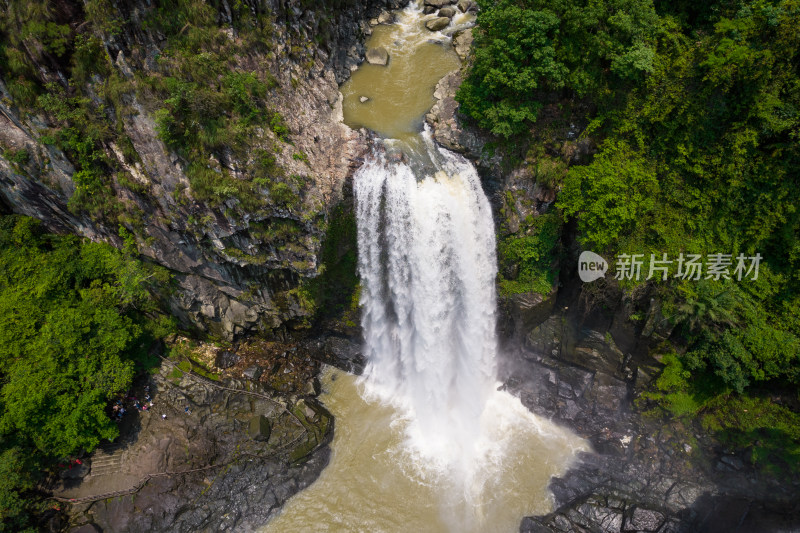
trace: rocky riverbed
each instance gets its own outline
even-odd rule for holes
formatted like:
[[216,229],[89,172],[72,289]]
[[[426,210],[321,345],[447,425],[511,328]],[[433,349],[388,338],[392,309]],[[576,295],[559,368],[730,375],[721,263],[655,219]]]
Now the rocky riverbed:
[[[508,302],[506,320],[519,326],[507,339],[501,375],[505,386],[532,411],[573,429],[591,442],[595,453],[583,454],[578,464],[563,478],[553,480],[551,486],[556,504],[555,512],[543,517],[527,517],[520,528],[525,533],[564,532],[726,532],[797,531],[800,526],[800,483],[782,483],[763,475],[741,458],[695,427],[644,417],[634,401],[659,369],[659,363],[644,353],[619,348],[612,333],[621,320],[622,313],[609,313],[604,317],[584,318],[562,298],[551,315],[545,314],[554,304],[543,299],[531,306],[529,298],[518,296]],[[537,324],[544,310],[545,320]]]

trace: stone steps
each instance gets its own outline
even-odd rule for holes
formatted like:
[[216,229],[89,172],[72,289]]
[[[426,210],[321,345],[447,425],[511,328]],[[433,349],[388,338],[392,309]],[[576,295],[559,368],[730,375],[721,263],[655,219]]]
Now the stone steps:
[[114,444],[106,446],[99,447],[92,459],[91,468],[91,475],[96,476],[108,475],[118,473],[121,469],[124,451],[121,448],[121,444]]

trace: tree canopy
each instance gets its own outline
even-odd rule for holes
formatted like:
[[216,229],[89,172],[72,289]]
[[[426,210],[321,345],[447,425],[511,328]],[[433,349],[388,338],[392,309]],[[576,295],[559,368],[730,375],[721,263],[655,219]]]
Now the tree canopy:
[[144,369],[148,349],[155,338],[165,335],[173,326],[171,320],[157,313],[156,299],[150,294],[157,284],[169,286],[169,275],[162,269],[145,264],[106,244],[90,242],[74,236],[58,236],[45,233],[39,221],[19,216],[0,217],[0,336],[0,451],[1,455],[0,512],[6,524],[22,524],[25,507],[19,494],[32,488],[33,473],[50,460],[68,456],[81,450],[92,451],[103,439],[112,440],[118,435],[118,428],[106,412],[110,400],[129,387],[137,369]]

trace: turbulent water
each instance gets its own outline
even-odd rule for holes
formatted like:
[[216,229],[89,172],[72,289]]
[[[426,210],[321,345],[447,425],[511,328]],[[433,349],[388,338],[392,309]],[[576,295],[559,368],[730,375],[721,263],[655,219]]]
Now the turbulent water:
[[[495,233],[491,210],[474,166],[463,157],[435,146],[428,131],[422,131],[421,116],[430,108],[435,81],[454,68],[452,49],[428,41],[447,43],[448,35],[426,31],[420,4],[412,4],[400,14],[399,23],[378,29],[368,45],[385,45],[395,68],[362,66],[345,86],[345,119],[351,126],[366,126],[386,136],[354,177],[358,235],[362,320],[368,364],[363,376],[357,379],[334,371],[326,376],[323,400],[337,418],[331,463],[311,487],[293,498],[266,531],[463,532],[506,532],[518,530],[522,516],[549,512],[552,503],[546,486],[551,477],[564,472],[577,451],[588,449],[584,441],[527,411],[517,398],[496,389],[496,358]],[[360,101],[360,94],[371,98],[366,104]],[[463,14],[458,22],[470,22]]]
[[354,179],[357,210],[362,316],[368,365],[363,379],[367,392],[407,410],[411,414],[410,442],[428,461],[472,463],[480,435],[480,418],[489,395],[495,390],[495,284],[496,268],[494,228],[491,211],[474,167],[462,157],[435,147],[426,131],[424,141],[430,165],[426,176],[424,164],[415,169],[403,162],[388,162],[379,154],[361,168]]

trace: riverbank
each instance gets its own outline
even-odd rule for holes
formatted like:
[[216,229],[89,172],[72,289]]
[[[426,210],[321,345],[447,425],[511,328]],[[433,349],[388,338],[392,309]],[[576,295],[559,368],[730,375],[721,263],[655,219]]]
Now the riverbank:
[[281,392],[273,383],[260,381],[268,351],[242,347],[235,351],[203,343],[193,343],[192,360],[199,361],[207,354],[225,369],[209,363],[207,377],[189,369],[186,360],[164,359],[158,373],[138,379],[125,405],[150,395],[152,404],[145,411],[130,407],[121,420],[120,438],[84,458],[79,473],[72,469],[50,488],[56,501],[68,510],[71,531],[119,531],[142,532],[188,532],[227,529],[250,532],[271,518],[290,497],[313,482],[328,462],[328,444],[333,432],[333,418],[315,398],[319,388],[314,386],[318,365],[306,376],[298,369],[308,362],[305,357],[296,357],[295,346],[276,347],[281,361],[299,370],[291,375],[280,371],[285,383],[291,377],[304,383],[301,389]]

